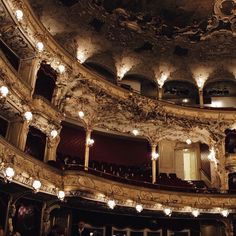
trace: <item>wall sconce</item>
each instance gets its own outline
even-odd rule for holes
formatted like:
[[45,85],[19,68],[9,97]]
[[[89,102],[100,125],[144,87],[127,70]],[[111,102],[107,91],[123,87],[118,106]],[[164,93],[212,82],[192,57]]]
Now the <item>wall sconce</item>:
[[24,113],[24,118],[25,118],[27,122],[31,121],[33,118],[32,112],[28,111]]
[[18,21],[21,21],[23,18],[23,14],[22,10],[19,10],[19,9],[15,11],[15,15]]
[[157,160],[159,156],[160,155],[156,152],[154,152],[151,154],[152,160]]
[[139,203],[135,205],[137,206],[135,207],[137,212],[140,213],[143,211],[143,207],[142,204]]
[[132,130],[133,135],[135,135],[135,136],[139,135],[139,131],[137,129],[133,129],[135,130]]
[[11,167],[7,167],[4,172],[4,176],[7,181],[11,182],[15,174],[15,172],[13,168]]
[[172,213],[172,209],[168,207],[167,207],[163,209],[163,213],[164,212],[166,216],[171,216]]
[[109,199],[107,202],[107,204],[110,209],[114,209],[116,205],[116,203],[114,199]]
[[61,63],[58,67],[58,70],[60,74],[63,74],[65,71],[65,66],[62,64]]
[[87,141],[87,145],[90,147],[92,147],[95,141],[94,140],[89,138]]
[[61,190],[59,190],[57,194],[57,196],[60,201],[64,201],[65,197],[65,192]]
[[5,86],[1,86],[0,89],[0,98],[3,98],[7,96],[9,92],[9,89]]
[[194,217],[198,217],[200,213],[199,209],[194,209],[192,210],[192,214]]
[[85,114],[84,113],[83,111],[79,111],[78,114],[81,119],[83,119]]
[[36,47],[36,49],[39,51],[37,52],[42,52],[44,49],[44,44],[41,42],[37,42]]
[[39,192],[39,188],[40,189],[42,184],[41,183],[39,180],[34,180],[32,186],[33,188],[35,193]]
[[58,131],[54,129],[54,130],[51,131],[50,135],[52,139],[56,138],[58,134]]
[[186,142],[189,146],[192,142],[191,139],[187,139]]

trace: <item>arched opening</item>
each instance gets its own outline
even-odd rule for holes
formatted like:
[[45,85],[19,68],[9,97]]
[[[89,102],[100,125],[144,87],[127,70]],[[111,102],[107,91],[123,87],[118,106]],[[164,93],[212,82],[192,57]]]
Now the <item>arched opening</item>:
[[97,63],[91,62],[85,62],[83,65],[89,69],[92,70],[100,75],[105,79],[110,82],[116,84],[117,81],[116,78],[115,74],[112,72],[106,67]]
[[209,82],[205,84],[203,92],[204,92],[204,97],[207,102],[208,105],[212,107],[236,107],[236,81],[230,80],[219,80],[215,81]]
[[38,95],[44,97],[46,100],[51,101],[53,96],[54,91],[56,84],[57,76],[57,72],[49,65],[44,62],[42,62],[40,67],[37,73],[36,84],[35,83],[34,95]]
[[191,105],[198,104],[199,100],[198,90],[196,86],[192,83],[187,81],[183,81],[171,80],[165,83],[163,87],[163,99],[168,100],[174,102],[178,104],[182,104]]
[[25,151],[26,153],[34,157],[39,160],[43,161],[44,160],[44,156],[46,143],[46,135],[39,130],[31,126],[30,125],[29,130],[26,142]]
[[125,76],[124,77],[120,83],[120,86],[130,91],[135,92],[148,97],[156,98],[157,96],[157,86],[154,81],[150,80],[150,79],[145,77],[141,75],[135,74],[129,74]]

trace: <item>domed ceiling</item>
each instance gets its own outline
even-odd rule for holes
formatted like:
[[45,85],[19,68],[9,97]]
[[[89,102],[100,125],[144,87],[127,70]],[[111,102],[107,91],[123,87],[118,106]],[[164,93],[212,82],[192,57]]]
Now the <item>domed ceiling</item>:
[[165,78],[177,80],[188,80],[193,83],[198,83],[197,78],[205,74],[205,82],[213,73],[222,69],[235,76],[236,72],[235,65],[236,46],[235,42],[236,28],[236,0],[197,0],[193,1],[185,0],[113,0],[29,0],[32,7],[39,18],[55,39],[70,53],[82,63],[95,63],[106,68],[111,73],[120,78],[128,74],[138,74],[155,81],[160,85],[163,73]]

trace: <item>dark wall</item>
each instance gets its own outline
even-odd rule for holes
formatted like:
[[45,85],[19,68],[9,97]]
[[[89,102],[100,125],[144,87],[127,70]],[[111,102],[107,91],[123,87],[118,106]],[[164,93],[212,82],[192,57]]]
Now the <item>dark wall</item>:
[[208,159],[208,156],[210,152],[209,153],[209,149],[208,145],[204,144],[200,144],[200,154],[201,164],[201,168],[209,178],[211,177],[210,162]]

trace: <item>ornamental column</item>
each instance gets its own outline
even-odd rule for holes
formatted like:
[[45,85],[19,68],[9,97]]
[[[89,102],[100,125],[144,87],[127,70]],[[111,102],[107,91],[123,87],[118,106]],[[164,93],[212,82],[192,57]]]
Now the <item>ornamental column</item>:
[[158,99],[160,99],[161,101],[163,94],[163,88],[159,86],[158,87]]
[[153,184],[156,183],[157,169],[157,163],[158,153],[156,153],[156,149],[157,145],[156,144],[152,144],[152,151],[151,155],[152,159],[152,182]]
[[8,131],[7,133],[7,137],[6,137],[9,142],[20,149],[20,150],[24,151],[26,143],[27,136],[29,129],[29,123],[28,121],[21,118],[19,118],[10,122]]
[[205,107],[204,106],[204,103],[203,92],[202,88],[199,88],[199,103],[201,108]]
[[59,133],[53,135],[53,133],[54,131],[57,132],[56,130],[53,130],[50,135],[51,136],[47,137],[45,152],[44,158],[44,162],[52,161],[56,161],[56,155],[58,144],[59,146],[60,138]]
[[91,134],[92,130],[91,129],[87,129],[86,131],[85,150],[84,166],[84,170],[88,170],[89,164],[89,152],[91,145],[92,147],[93,141],[91,138]]

